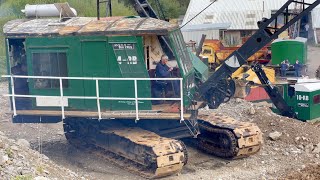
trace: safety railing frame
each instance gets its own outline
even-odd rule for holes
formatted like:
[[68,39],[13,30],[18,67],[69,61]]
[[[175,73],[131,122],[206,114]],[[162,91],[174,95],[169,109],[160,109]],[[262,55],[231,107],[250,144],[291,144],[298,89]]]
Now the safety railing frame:
[[[11,94],[5,94],[2,96],[8,97],[12,97],[12,101],[13,115],[17,116],[16,104],[15,99],[17,97],[31,98],[44,97],[60,97],[61,115],[63,120],[65,117],[65,112],[63,98],[74,99],[96,99],[97,101],[98,117],[100,121],[102,118],[101,111],[100,100],[126,100],[135,101],[135,109],[136,121],[140,120],[139,119],[139,100],[143,101],[144,100],[153,100],[157,101],[166,100],[180,101],[180,122],[184,121],[183,93],[183,78],[113,78],[91,77],[67,77],[45,76],[31,76],[9,75],[3,75],[2,78],[9,78],[11,86]],[[52,79],[59,80],[60,96],[54,96],[32,95],[21,95],[15,94],[14,87],[14,78],[35,79]],[[172,81],[179,80],[180,88],[180,98],[138,98],[138,81],[158,81],[156,80]],[[100,97],[99,81],[134,81],[134,91],[135,98],[119,97]],[[64,91],[63,86],[62,80],[88,80],[95,81],[96,91],[96,96],[64,96],[63,91]]]

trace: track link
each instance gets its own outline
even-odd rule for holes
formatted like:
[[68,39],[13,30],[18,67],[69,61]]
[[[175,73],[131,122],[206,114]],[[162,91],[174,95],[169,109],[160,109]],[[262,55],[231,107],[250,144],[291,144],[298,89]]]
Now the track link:
[[259,128],[255,124],[246,122],[240,122],[226,116],[221,116],[214,113],[208,115],[200,115],[198,119],[199,127],[201,133],[198,137],[195,143],[197,144],[198,148],[203,150],[209,153],[219,157],[231,159],[236,159],[250,156],[250,155],[254,154],[260,150],[262,143],[262,134]]
[[[162,137],[152,132],[136,127],[125,127],[101,129],[97,127],[104,127],[95,123],[90,123],[91,119],[85,122],[81,120],[76,121],[72,120],[67,120],[64,124],[66,136],[70,143],[77,146],[89,148],[92,153],[96,154],[102,158],[112,162],[122,168],[146,178],[159,178],[175,174],[180,172],[182,168],[187,162],[187,151],[185,146],[182,141]],[[96,130],[92,131],[94,127]],[[80,138],[83,141],[79,141]]]

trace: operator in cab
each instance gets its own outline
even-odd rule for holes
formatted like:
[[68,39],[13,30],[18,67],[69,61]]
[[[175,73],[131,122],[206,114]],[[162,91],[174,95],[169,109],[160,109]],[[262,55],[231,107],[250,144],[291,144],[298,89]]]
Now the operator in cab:
[[[172,87],[174,91],[174,96],[176,97],[180,96],[180,90],[179,81],[175,80],[170,81],[166,80],[157,80],[156,83],[156,88],[157,92],[155,93],[156,95],[156,97],[161,97],[161,93],[167,93],[169,87],[172,86]],[[171,73],[174,69],[173,67],[169,67],[167,64],[168,60],[168,56],[166,55],[162,55],[161,58],[160,62],[157,65],[155,74],[156,78],[171,78]]]
[[160,62],[157,64],[156,69],[156,77],[159,78],[170,78],[171,72],[173,69],[173,68],[168,66],[167,64],[168,60],[168,56],[164,55],[162,55],[161,58]]

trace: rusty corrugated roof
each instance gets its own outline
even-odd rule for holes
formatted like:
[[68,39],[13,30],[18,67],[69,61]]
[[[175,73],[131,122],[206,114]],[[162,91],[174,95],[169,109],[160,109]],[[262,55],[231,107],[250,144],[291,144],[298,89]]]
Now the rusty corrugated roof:
[[177,28],[176,26],[171,24],[168,22],[156,19],[150,18],[134,18],[118,17],[104,18],[98,21],[96,18],[84,17],[76,17],[68,20],[64,22],[59,22],[59,19],[21,19],[10,21],[4,25],[3,30],[6,36],[24,37],[31,36],[43,36],[66,35],[135,35],[154,34],[163,35],[167,34],[171,30]]

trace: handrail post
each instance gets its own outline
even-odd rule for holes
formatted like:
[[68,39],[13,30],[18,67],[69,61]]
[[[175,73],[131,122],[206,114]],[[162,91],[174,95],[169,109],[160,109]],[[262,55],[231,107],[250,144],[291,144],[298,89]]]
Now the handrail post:
[[14,112],[14,116],[16,116],[17,115],[16,110],[15,94],[14,87],[14,79],[12,75],[10,77],[11,81],[11,85],[12,97],[12,107]]
[[101,117],[101,115],[100,102],[99,87],[99,81],[100,80],[96,79],[96,89],[97,103],[98,112],[99,120],[103,119]]
[[62,79],[60,76],[59,80],[60,86],[60,99],[61,103],[60,101],[62,113],[62,119],[65,119],[64,105],[63,98],[64,94],[63,96],[63,88]]
[[135,95],[135,99],[136,113],[136,121],[140,120],[139,119],[138,112],[139,112],[138,107],[138,99],[137,84],[137,79],[135,79],[134,82]]
[[180,99],[181,103],[180,101],[181,105],[180,110],[180,117],[181,115],[180,119],[181,117],[180,121],[184,121],[184,116],[183,101],[183,81],[181,77],[180,79]]

